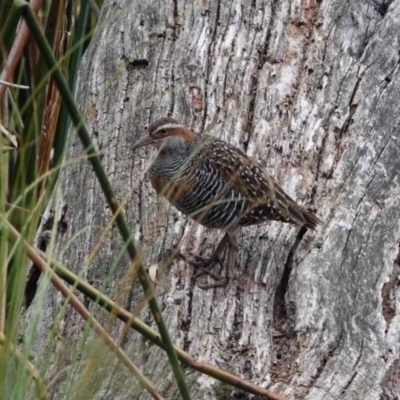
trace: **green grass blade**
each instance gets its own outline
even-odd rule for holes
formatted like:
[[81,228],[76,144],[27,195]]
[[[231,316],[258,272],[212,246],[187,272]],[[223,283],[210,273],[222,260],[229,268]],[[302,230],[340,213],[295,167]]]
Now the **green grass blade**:
[[127,244],[127,249],[132,260],[139,264],[138,276],[144,290],[145,296],[149,296],[149,305],[161,335],[176,380],[183,400],[190,400],[190,395],[183,374],[181,366],[156,299],[154,293],[154,288],[142,264],[140,256],[131,237],[130,231],[122,211],[112,189],[110,182],[103,167],[99,156],[93,144],[69,89],[65,82],[60,70],[48,44],[32,11],[28,4],[24,2],[18,2],[23,9],[23,15],[39,48],[40,51],[46,62],[49,69],[53,72],[56,83],[73,122],[101,186],[104,194],[113,213],[117,215],[116,222],[123,239]]

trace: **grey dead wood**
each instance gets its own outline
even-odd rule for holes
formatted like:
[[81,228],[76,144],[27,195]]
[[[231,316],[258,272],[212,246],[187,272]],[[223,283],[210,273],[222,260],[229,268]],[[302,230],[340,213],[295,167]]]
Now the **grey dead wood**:
[[[400,55],[400,1],[258,1],[105,1],[97,30],[81,64],[76,98],[99,148],[104,154],[103,163],[121,200],[132,190],[125,209],[147,265],[158,264],[161,285],[156,289],[164,315],[177,344],[200,360],[207,361],[294,399],[395,399],[400,392],[399,363],[400,302],[398,257],[400,234]],[[213,120],[214,134],[238,146],[263,163],[289,195],[316,212],[326,223],[317,232],[298,237],[298,229],[277,222],[243,229],[239,237],[240,252],[236,267],[241,285],[234,284],[228,293],[221,289],[204,291],[194,286],[192,268],[177,259],[165,266],[170,251],[179,244],[182,250],[209,254],[222,233],[205,230],[184,218],[164,201],[158,200],[143,175],[152,154],[145,150],[133,155],[130,148],[151,121],[169,113],[201,132]],[[62,170],[51,207],[66,225],[55,246],[55,257],[79,272],[111,217],[89,163],[81,161]],[[133,332],[123,340],[124,347],[147,375],[169,399],[179,397],[164,353]],[[56,400],[66,395],[62,370],[71,364],[72,352],[81,338],[83,323],[73,310],[67,309],[59,327],[59,344],[53,353],[48,379],[57,376],[51,397]],[[98,369],[87,386],[101,399],[146,398],[121,369]],[[122,245],[116,228],[110,231],[84,276],[100,288]],[[195,399],[232,399],[236,391],[189,370],[187,377]],[[51,288],[46,295],[35,341],[35,353],[40,354],[62,300]],[[130,264],[124,257],[104,290],[113,298],[121,292],[121,282]],[[141,287],[135,283],[124,300],[124,306],[133,311],[142,297]],[[72,131],[66,162],[84,154],[79,141]],[[139,316],[151,324],[151,315],[145,308]],[[112,331],[117,338],[124,328],[116,322]],[[107,321],[107,314],[94,310],[103,321]],[[84,366],[77,362],[73,367],[79,372]]]

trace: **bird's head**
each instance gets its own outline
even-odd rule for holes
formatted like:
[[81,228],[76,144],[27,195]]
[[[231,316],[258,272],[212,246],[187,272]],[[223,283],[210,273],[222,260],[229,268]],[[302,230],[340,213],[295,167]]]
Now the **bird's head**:
[[146,134],[134,144],[132,150],[134,151],[139,148],[150,145],[157,148],[159,150],[173,151],[187,146],[192,141],[196,138],[195,134],[176,120],[172,118],[167,117],[158,120],[150,125]]

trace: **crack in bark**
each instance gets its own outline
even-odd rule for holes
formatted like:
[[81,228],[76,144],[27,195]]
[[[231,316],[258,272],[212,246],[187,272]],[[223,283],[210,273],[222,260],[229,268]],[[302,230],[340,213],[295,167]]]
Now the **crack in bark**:
[[[340,345],[343,337],[343,325],[340,326],[340,331],[339,335],[332,348],[329,352],[322,357],[321,362],[318,368],[317,369],[316,373],[312,378],[309,384],[309,389],[307,393],[308,395],[311,389],[311,388],[316,387],[320,388],[321,390],[325,390],[325,389],[321,387],[316,385],[316,383],[323,372],[325,367],[329,360],[333,355]],[[326,325],[324,323],[324,330]]]
[[[359,363],[361,359],[364,348],[364,340],[362,340],[361,344],[361,348],[357,359],[353,366],[350,368],[353,370],[355,369],[354,373],[352,375],[344,387],[342,388],[341,395],[343,395],[351,385],[354,380],[359,373],[356,368]],[[364,383],[365,385],[365,381],[368,377],[367,375],[363,374],[360,375],[364,378]],[[347,371],[347,369],[344,370]]]
[[389,400],[398,399],[398,396],[400,384],[400,360],[394,360],[386,372],[386,373],[381,384],[381,387],[383,391],[381,395],[381,400]]
[[187,303],[186,313],[186,317],[181,317],[179,320],[179,326],[183,334],[182,343],[183,341],[182,347],[184,351],[189,351],[190,347],[192,341],[189,338],[189,334],[191,327],[192,318],[193,304],[193,296],[195,285],[194,274],[191,274],[191,278],[189,286],[191,288],[185,293],[188,298]]
[[379,93],[376,104],[378,104],[383,93],[387,90],[388,86],[392,83],[393,78],[397,70],[398,72],[400,64],[400,59],[399,57],[395,66],[385,77],[379,84],[378,86],[382,85],[382,86],[379,91]]
[[[307,78],[309,75],[309,69],[304,67],[307,62],[307,56],[309,48],[313,45],[312,40],[311,40],[314,30],[318,23],[318,15],[321,4],[317,2],[310,1],[308,7],[305,8],[305,17],[301,22],[299,17],[296,22],[288,21],[288,29],[290,32],[290,25],[294,25],[300,29],[304,27],[300,34],[303,38],[303,42],[300,53],[301,55],[298,59],[298,65],[296,68],[299,73],[298,73],[290,95],[289,104],[289,109],[293,110],[298,103],[298,97],[300,94],[299,88],[302,83],[307,82]],[[311,11],[309,16],[306,15],[310,9]],[[303,76],[307,77],[303,78]]]
[[257,69],[252,75],[251,83],[250,96],[249,106],[247,114],[248,116],[245,128],[245,132],[247,133],[247,137],[243,144],[244,151],[247,152],[253,131],[254,115],[255,110],[256,106],[256,100],[258,88],[259,80],[259,75],[262,70],[263,66],[267,60],[267,55],[271,37],[271,33],[273,25],[274,17],[276,10],[276,6],[279,0],[274,0],[276,1],[271,1],[271,13],[270,22],[266,33],[266,37],[264,45],[262,50],[259,54]]
[[[173,14],[174,24],[172,28],[172,41],[173,43],[171,51],[171,61],[173,60],[173,56],[175,49],[175,44],[178,38],[180,31],[179,15],[178,6],[178,0],[173,0]],[[175,66],[174,62],[172,61],[171,70],[171,104],[169,109],[168,116],[173,116],[175,105]]]
[[[349,113],[340,131],[338,139],[339,143],[344,134],[348,132],[349,128],[353,121],[353,117],[357,109],[358,104],[353,104],[354,99],[359,89],[362,80],[368,68],[360,74],[359,74],[361,66],[359,64],[357,74],[357,79],[350,97],[348,105]],[[334,164],[337,164],[337,161],[340,157],[342,153],[337,151],[335,155],[335,160]],[[337,147],[340,149],[340,146]]]
[[210,41],[208,48],[207,61],[206,73],[204,87],[204,111],[202,124],[201,131],[204,131],[207,118],[208,110],[208,85],[209,83],[211,66],[210,66],[212,58],[211,55],[212,51],[215,46],[215,41],[218,25],[219,24],[221,4],[222,0],[217,0],[216,13],[213,32]]
[[175,104],[175,74],[174,63],[171,68],[171,102],[170,109],[168,113],[168,116],[171,117],[173,116]]
[[[359,73],[361,66],[359,64],[357,74],[358,76],[351,95],[350,94],[349,107],[349,114],[340,131],[339,135],[335,135],[335,155],[330,172],[326,174],[326,179],[331,179],[334,171],[342,155],[344,150],[340,144],[343,137],[350,127],[354,115],[357,109],[358,104],[352,104],[358,90],[363,77],[371,65],[369,65],[360,75]],[[326,121],[326,125],[325,134],[322,140],[320,149],[319,150],[317,158],[317,164],[315,176],[315,182],[320,180],[321,169],[324,153],[326,150],[326,143],[328,136],[329,122],[338,102],[342,87],[348,76],[349,72],[353,67],[355,63],[352,63],[348,68],[339,86],[334,105],[331,109]],[[317,193],[317,188],[316,186],[312,188],[311,199],[311,204],[314,203]],[[336,195],[337,198],[347,179],[352,174],[350,173]],[[352,169],[353,170],[357,163],[355,163]]]
[[381,293],[382,301],[382,314],[386,322],[386,326],[385,333],[388,333],[391,323],[396,314],[396,304],[394,298],[396,291],[396,287],[400,285],[400,278],[399,280],[400,272],[400,243],[399,248],[398,254],[394,263],[391,274],[389,279],[382,287]]
[[152,108],[151,106],[149,115],[150,119],[149,124],[151,123],[152,117],[153,110],[154,110],[158,109],[158,105],[155,106],[156,98],[157,100],[157,95],[159,92],[157,89],[159,85],[159,81],[158,77],[161,69],[160,66],[162,55],[164,50],[165,42],[166,39],[164,35],[162,38],[162,43],[160,53],[160,55],[157,60],[157,64],[155,68],[155,75],[153,89],[154,96],[152,96],[153,101],[152,102]]
[[273,315],[274,319],[276,323],[282,319],[286,318],[285,296],[288,288],[290,275],[292,270],[294,258],[295,253],[307,230],[305,227],[301,227],[297,235],[294,243],[288,254],[287,260],[284,266],[283,273],[279,284],[276,290],[274,302]]
[[178,19],[179,21],[178,5],[178,0],[173,0],[173,12],[174,24],[172,28],[173,29],[172,38],[173,42],[177,41],[178,33],[177,31],[179,26]]
[[389,10],[390,5],[392,4],[393,0],[384,0],[381,2],[380,2],[377,0],[369,0],[370,4],[371,2],[374,8],[382,18],[386,15]]
[[[230,52],[226,66],[226,71],[224,75],[223,89],[222,92],[223,100],[222,98],[223,104],[224,104],[226,100],[225,96],[226,90],[227,80],[229,68],[233,55],[233,51],[235,46],[236,38],[237,40],[237,35],[241,27],[242,21],[242,19],[240,19],[239,25],[236,32],[234,39],[232,41]],[[229,25],[229,22],[231,19],[233,2],[232,2],[227,26]],[[227,29],[226,29],[221,42],[223,42],[224,37],[225,39]],[[242,3],[240,6],[243,7]]]
[[[27,310],[32,303],[35,297],[37,290],[38,282],[40,278],[41,274],[40,270],[36,266],[36,264],[32,263],[31,264],[25,287],[25,310]],[[53,232],[53,223],[54,225],[55,212],[51,211],[49,218],[45,221],[44,221],[41,232],[38,235],[37,244],[37,248],[45,253],[51,240],[51,236]],[[56,233],[57,237],[61,236],[65,234],[68,228],[68,224],[66,220],[66,213],[68,208],[66,204],[64,204],[61,209],[61,212],[57,224]]]
[[139,192],[137,198],[138,196],[138,202],[137,206],[138,214],[139,214],[137,219],[138,223],[138,227],[137,227],[139,235],[138,242],[140,243],[143,237],[143,215],[142,206],[143,208],[142,200],[143,192],[142,190],[143,180],[142,183],[138,185],[138,190]]

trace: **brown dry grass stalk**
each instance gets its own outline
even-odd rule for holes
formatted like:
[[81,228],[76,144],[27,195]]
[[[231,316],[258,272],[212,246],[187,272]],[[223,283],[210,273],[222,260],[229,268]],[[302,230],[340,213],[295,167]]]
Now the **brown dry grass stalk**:
[[41,271],[49,276],[52,283],[60,292],[63,296],[75,309],[82,317],[86,321],[88,322],[95,332],[118,358],[132,373],[138,380],[142,387],[148,391],[154,399],[161,400],[165,399],[155,389],[148,379],[144,376],[136,366],[129,358],[119,345],[115,342],[109,334],[90,313],[88,310],[80,301],[76,296],[62,281],[47,264],[45,260],[41,257],[32,246],[24,240],[22,238],[19,232],[0,214],[0,219],[6,226],[8,230],[10,238],[15,242],[19,242],[22,241],[29,257]]
[[[61,104],[61,98],[53,77],[50,77],[48,84],[47,91],[45,99],[42,124],[41,128],[39,148],[39,155],[38,176],[45,174],[48,170],[50,165],[52,150],[55,138]],[[66,31],[66,14],[65,10],[66,6],[64,0],[58,0],[57,17],[55,24],[55,33],[53,43],[53,51],[55,58],[61,62],[61,70],[65,70],[65,51],[68,47],[66,44],[70,37]],[[45,187],[46,181],[41,181],[38,186],[37,199],[39,199]]]

